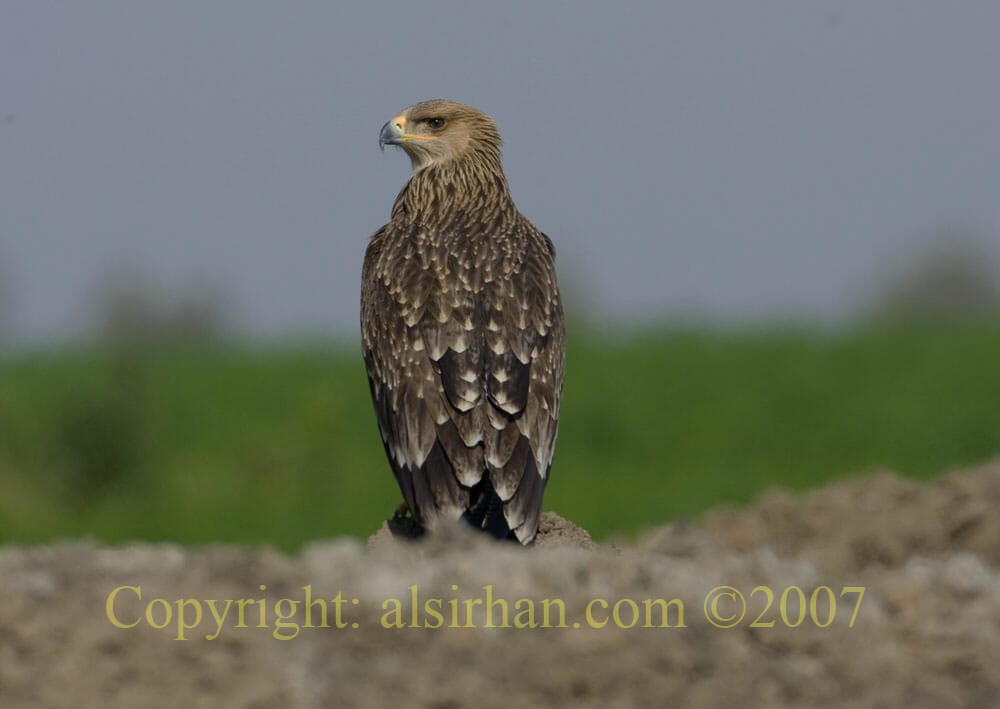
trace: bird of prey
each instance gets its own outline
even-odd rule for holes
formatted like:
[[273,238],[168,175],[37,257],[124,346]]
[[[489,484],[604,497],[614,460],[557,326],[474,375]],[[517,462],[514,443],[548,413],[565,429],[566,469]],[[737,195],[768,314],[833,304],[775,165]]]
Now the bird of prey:
[[515,208],[501,164],[501,139],[494,120],[472,107],[448,100],[430,100],[408,107],[382,127],[378,143],[400,147],[412,159],[412,175],[395,200],[390,221],[373,235],[364,256],[361,309],[363,351],[378,425],[385,449],[406,505],[421,530],[433,529],[440,519],[462,519],[494,536],[531,544],[536,536],[543,494],[548,479],[556,437],[564,367],[564,325],[551,241]]

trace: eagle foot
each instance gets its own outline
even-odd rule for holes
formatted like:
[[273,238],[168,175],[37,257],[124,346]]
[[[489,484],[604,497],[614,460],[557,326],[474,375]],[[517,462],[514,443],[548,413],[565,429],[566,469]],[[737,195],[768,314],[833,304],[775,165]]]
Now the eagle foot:
[[406,504],[402,503],[396,509],[393,515],[387,522],[389,530],[393,537],[407,539],[417,539],[423,535],[423,530]]

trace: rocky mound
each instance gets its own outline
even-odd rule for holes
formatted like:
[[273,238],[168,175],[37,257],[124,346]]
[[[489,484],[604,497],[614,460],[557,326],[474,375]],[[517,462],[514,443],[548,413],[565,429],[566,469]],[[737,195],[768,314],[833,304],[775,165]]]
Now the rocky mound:
[[1000,700],[1000,521],[999,461],[922,485],[884,474],[852,479],[803,496],[769,492],[751,507],[715,509],[697,523],[667,524],[628,542],[594,546],[585,532],[555,515],[546,515],[536,549],[526,550],[456,529],[413,543],[395,542],[385,529],[368,543],[339,539],[314,543],[293,558],[266,548],[217,547],[185,548],[169,544],[135,544],[112,549],[87,542],[0,548],[0,706],[175,706],[516,707],[747,706],[951,707],[996,706]]

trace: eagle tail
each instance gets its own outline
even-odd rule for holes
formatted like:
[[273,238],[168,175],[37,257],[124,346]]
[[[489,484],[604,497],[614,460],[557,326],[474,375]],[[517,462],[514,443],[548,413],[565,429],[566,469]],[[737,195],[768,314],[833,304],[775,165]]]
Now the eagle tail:
[[463,519],[473,527],[484,530],[496,539],[507,539],[516,541],[516,536],[507,523],[503,510],[503,501],[493,487],[487,475],[480,482],[472,488],[470,494],[471,506],[463,515]]

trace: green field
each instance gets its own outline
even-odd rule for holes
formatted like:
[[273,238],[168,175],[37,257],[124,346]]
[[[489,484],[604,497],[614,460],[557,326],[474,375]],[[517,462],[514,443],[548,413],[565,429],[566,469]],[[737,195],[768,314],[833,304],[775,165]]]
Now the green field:
[[[1000,322],[962,325],[871,325],[842,333],[800,329],[722,332],[677,329],[623,336],[592,333],[569,341],[561,430],[546,505],[602,537],[698,513],[721,501],[746,501],[769,485],[806,489],[840,476],[888,466],[919,479],[1000,454]],[[311,539],[371,533],[400,500],[377,434],[360,356],[353,348],[328,346],[268,350],[230,347],[180,347],[22,354],[0,361],[0,542],[29,542],[88,536],[111,542],[133,539],[187,542],[267,542],[291,550]]]

